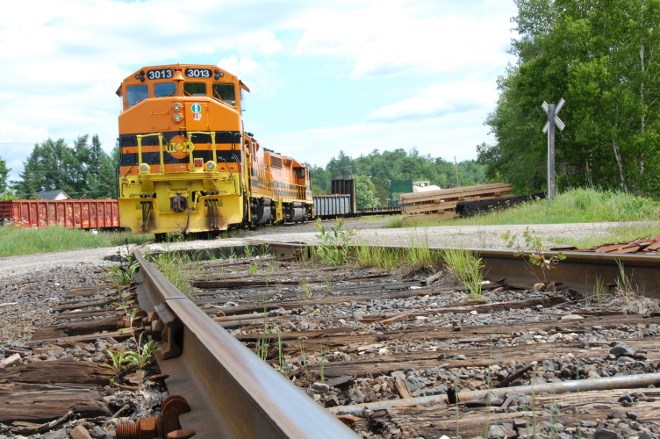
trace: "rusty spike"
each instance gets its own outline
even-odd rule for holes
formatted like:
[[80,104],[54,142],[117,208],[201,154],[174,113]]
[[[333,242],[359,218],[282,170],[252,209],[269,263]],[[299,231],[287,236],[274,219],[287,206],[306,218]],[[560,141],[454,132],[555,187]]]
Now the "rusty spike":
[[180,423],[178,418],[180,414],[186,413],[190,411],[190,407],[186,400],[181,396],[177,395],[173,395],[166,398],[162,404],[161,411],[162,415],[163,430],[167,433],[173,432],[181,429]]

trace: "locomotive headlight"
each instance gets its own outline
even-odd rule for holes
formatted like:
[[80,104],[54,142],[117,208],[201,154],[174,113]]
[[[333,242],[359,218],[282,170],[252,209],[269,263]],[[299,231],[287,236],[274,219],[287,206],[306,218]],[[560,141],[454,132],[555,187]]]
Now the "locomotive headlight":
[[177,102],[178,103],[174,103],[171,108],[174,112],[178,112],[182,110],[182,104]]
[[211,171],[215,170],[217,166],[215,162],[211,161],[208,161],[206,164],[206,169],[210,171]]
[[150,172],[150,167],[149,165],[145,163],[141,163],[139,166],[139,173],[142,174],[146,174]]
[[180,113],[177,113],[173,114],[172,118],[175,122],[179,122],[183,119],[183,115]]

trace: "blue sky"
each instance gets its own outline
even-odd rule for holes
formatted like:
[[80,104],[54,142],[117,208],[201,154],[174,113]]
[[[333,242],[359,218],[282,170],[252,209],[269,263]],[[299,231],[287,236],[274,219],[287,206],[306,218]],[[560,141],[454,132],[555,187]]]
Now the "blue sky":
[[237,75],[250,87],[244,115],[245,129],[255,134],[264,146],[308,163],[323,166],[341,151],[352,157],[398,148],[411,149],[450,161],[476,159],[476,144],[494,142],[484,122],[497,100],[496,80],[513,60],[507,51],[514,36],[511,18],[516,12],[513,0],[272,0],[215,1],[145,0],[56,0],[47,2],[29,1],[15,2],[0,22],[0,52],[4,61],[0,74],[0,156],[12,170],[9,179],[16,178],[35,143],[62,138],[70,145],[79,135],[98,134],[106,152],[115,146],[120,102],[115,93],[122,79],[143,66],[176,63],[215,64]]

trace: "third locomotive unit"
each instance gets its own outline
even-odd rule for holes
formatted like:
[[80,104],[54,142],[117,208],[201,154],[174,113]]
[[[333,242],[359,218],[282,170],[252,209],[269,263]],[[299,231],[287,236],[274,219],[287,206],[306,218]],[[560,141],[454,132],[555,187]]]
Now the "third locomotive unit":
[[250,133],[244,131],[241,115],[243,92],[249,91],[246,85],[232,74],[213,65],[173,64],[143,68],[124,79],[117,93],[122,99],[122,111],[118,118],[120,158],[119,169],[119,214],[121,226],[137,232],[153,233],[162,238],[168,233],[217,232],[241,225],[255,226],[268,223],[299,222],[312,218],[313,203],[309,169],[302,163],[264,148]]

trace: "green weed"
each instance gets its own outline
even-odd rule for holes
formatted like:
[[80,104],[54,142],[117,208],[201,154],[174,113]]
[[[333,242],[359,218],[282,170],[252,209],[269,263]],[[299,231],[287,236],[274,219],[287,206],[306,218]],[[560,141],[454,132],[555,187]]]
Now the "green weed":
[[476,257],[473,253],[466,250],[458,249],[446,249],[441,251],[442,258],[446,267],[468,291],[472,300],[480,300],[482,296],[482,292],[483,274],[482,275],[483,265],[481,259]]
[[114,285],[118,287],[122,287],[130,285],[133,281],[136,273],[139,268],[139,262],[128,255],[120,265],[109,267],[109,278]]
[[300,282],[301,289],[303,294],[306,298],[311,299],[314,297],[313,289],[309,283],[306,279],[302,279]]
[[316,227],[319,233],[318,237],[321,243],[314,247],[314,253],[320,259],[323,264],[331,266],[343,265],[348,262],[350,247],[355,235],[355,229],[342,230],[345,221],[341,218],[337,220],[336,225],[332,227],[329,232],[325,229],[320,221],[316,221]]
[[543,275],[543,282],[548,283],[548,272],[556,267],[558,263],[567,257],[561,252],[553,255],[549,255],[543,251],[544,246],[542,240],[538,237],[533,235],[527,227],[523,234],[524,244],[519,242],[519,237],[508,231],[500,237],[506,242],[507,248],[517,248],[519,256],[524,254],[529,263],[540,268]]

